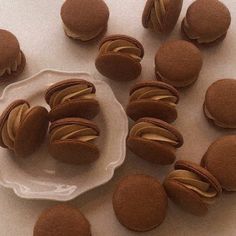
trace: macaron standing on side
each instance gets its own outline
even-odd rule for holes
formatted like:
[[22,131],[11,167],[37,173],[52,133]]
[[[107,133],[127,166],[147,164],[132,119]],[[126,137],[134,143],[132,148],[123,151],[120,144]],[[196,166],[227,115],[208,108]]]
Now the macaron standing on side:
[[99,103],[96,98],[96,88],[92,83],[82,79],[68,79],[54,84],[48,88],[45,94],[45,98],[51,109],[49,113],[49,117],[50,121],[54,121],[58,119],[69,117],[79,117],[89,119],[93,118],[99,113],[100,109]]
[[204,115],[210,122],[219,127],[227,129],[236,129],[236,79],[222,79],[217,81],[210,85],[206,92],[205,96],[205,100],[203,106]]
[[204,167],[215,176],[215,177],[219,182],[224,190],[229,191],[236,191],[236,139],[236,135],[227,135],[219,138],[214,141],[209,147],[202,159],[201,164]]
[[81,212],[78,208],[65,204],[59,204],[61,205],[56,205],[47,209],[42,212],[34,226],[33,232],[33,236],[87,236],[91,236],[91,227],[89,222],[86,218]]
[[142,118],[137,121],[130,130],[129,135],[127,139],[127,145],[132,152],[143,159],[150,162],[150,163],[162,165],[167,165],[171,164],[175,161],[176,157],[176,149],[182,146],[184,141],[182,136],[179,131],[169,124],[161,120],[153,118],[145,117],[147,118]]
[[208,171],[200,166],[188,161],[180,160],[175,163],[175,170],[171,172],[166,178],[163,184],[169,198],[175,203],[187,212],[197,216],[202,216],[206,215],[208,211],[209,205],[214,203],[216,199],[220,196],[222,190],[220,185],[216,178]]
[[185,17],[182,23],[182,31],[185,36],[190,40],[198,44],[203,45],[212,45],[223,40],[225,37],[229,28],[231,21],[231,16],[229,10],[221,1],[215,0],[196,0],[190,5],[188,9]]
[[158,33],[170,33],[174,28],[177,22],[182,8],[183,2],[183,0],[147,0],[143,13],[142,18],[142,23],[144,28],[149,28],[153,30]]
[[127,81],[135,79],[141,74],[142,67],[140,63],[144,55],[144,49],[141,43],[132,37],[124,35],[112,35],[104,38],[100,43],[98,55],[95,61],[95,65],[98,71],[104,76],[110,79],[118,81]]
[[48,113],[45,108],[40,106],[36,106],[31,108],[28,102],[24,100],[16,100],[9,105],[3,112],[0,118],[0,146],[8,149],[13,151],[16,156],[24,158],[30,155],[37,150],[43,141],[47,131],[48,127]]
[[177,116],[177,111],[176,106],[179,100],[179,93],[175,88],[168,84],[162,82],[156,81],[146,81],[144,82],[138,82],[131,88],[130,93],[129,102],[126,108],[126,112],[129,117],[135,121],[143,117],[151,117],[163,120],[170,123],[176,120]]
[[51,125],[49,131],[49,152],[52,157],[61,162],[74,165],[78,165],[89,164],[95,161],[99,158],[100,153],[95,141],[99,137],[100,131],[97,125],[92,121],[80,118],[66,118],[55,121]]
[[183,40],[171,40],[161,45],[156,54],[155,59],[155,68],[156,78],[161,81],[168,83],[175,87],[180,87],[178,88],[189,86],[197,80],[202,67],[203,61],[201,53],[199,49],[191,43]]
[[109,17],[109,10],[106,4],[103,0],[66,0],[62,6],[61,11],[61,16],[63,23],[65,32],[67,36],[71,38],[76,39],[83,41],[88,41],[93,39],[97,37],[101,34],[107,29],[107,25]]
[[135,175],[130,175],[122,178],[118,184],[114,192],[112,201],[115,214],[120,223],[124,226],[130,230],[140,232],[150,231],[160,225],[164,220],[166,216],[168,202],[166,194],[164,189],[158,180],[148,175],[137,174]]
[[23,72],[26,62],[26,60],[23,52],[21,51],[19,43],[16,37],[10,32],[6,30],[2,29],[0,29],[0,59],[0,83],[3,82],[10,80],[15,78]]

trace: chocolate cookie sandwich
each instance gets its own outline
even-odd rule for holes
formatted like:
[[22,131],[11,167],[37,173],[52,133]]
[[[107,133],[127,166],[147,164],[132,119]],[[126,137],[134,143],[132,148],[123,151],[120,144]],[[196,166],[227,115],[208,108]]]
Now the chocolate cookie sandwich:
[[219,138],[212,143],[209,147],[207,151],[204,155],[200,164],[213,174],[220,183],[223,189],[227,191],[236,191],[236,177],[235,173],[236,167],[236,135],[228,135]]
[[168,33],[172,31],[175,26],[177,22],[182,8],[183,0],[170,0],[172,1],[166,0],[147,0],[143,13],[142,18],[142,23],[144,27],[144,28],[148,28],[152,29],[156,32],[161,33]]
[[190,5],[188,9],[185,17],[182,23],[182,31],[187,38],[198,44],[202,44],[206,45],[213,44],[222,40],[225,38],[231,22],[231,17],[230,13],[228,9],[221,1],[215,0],[196,0]]
[[236,97],[236,80],[234,79],[222,79],[215,82],[207,89],[203,106],[203,110],[205,115],[207,119],[217,126],[221,127],[222,128],[235,129],[236,127],[236,103],[235,105]]
[[35,224],[33,232],[33,236],[87,236],[91,236],[90,223],[80,211],[78,208],[69,205],[61,204],[49,208],[43,211]]
[[172,164],[176,158],[176,149],[182,146],[184,141],[182,136],[179,131],[169,124],[163,121],[157,119],[151,118],[141,118],[136,122],[130,130],[129,135],[127,139],[127,145],[132,152],[143,159],[155,164],[166,165]]
[[88,119],[92,119],[99,113],[100,109],[98,101],[96,99],[96,88],[92,83],[85,80],[79,79],[68,79],[54,84],[47,89],[45,96],[46,101],[49,105],[51,109],[49,113],[49,119],[52,121],[63,118],[68,117],[80,117]]
[[104,38],[101,42],[99,48],[99,52],[95,62],[96,67],[99,72],[106,77],[113,80],[122,81],[126,81],[136,79],[140,75],[142,68],[140,63],[144,55],[144,51],[143,47],[141,43],[135,39],[129,36],[123,35],[112,35]]
[[0,61],[0,82],[6,81],[12,79],[16,77],[23,72],[26,62],[26,60],[23,52],[21,51],[19,43],[16,37],[10,32],[6,30],[0,29],[0,56],[1,54]]
[[158,180],[150,176],[146,175],[137,174],[127,176],[120,180],[114,192],[112,201],[115,214],[120,223],[124,226],[131,230],[140,232],[149,231],[160,225],[164,220],[166,216],[168,202],[166,194],[164,189]]
[[64,26],[64,30],[67,36],[76,39],[83,41],[88,41],[95,38],[101,34],[107,29],[107,25],[109,17],[109,10],[106,4],[103,0],[66,0],[62,6],[61,11],[61,16]]
[[127,114],[131,119],[136,120],[143,117],[151,117],[160,119],[170,123],[176,120],[177,114],[176,106],[179,100],[179,94],[177,90],[172,86],[162,82],[154,81],[146,81],[144,82],[140,82],[136,84],[131,88],[129,102],[126,109]]
[[187,161],[180,160],[176,162],[175,166],[175,170],[170,173],[167,177],[164,182],[164,187],[166,191],[169,198],[178,205],[186,211],[197,216],[201,216],[206,215],[208,211],[209,205],[214,203],[214,202],[220,195],[222,191],[221,187],[219,183],[213,175],[205,169],[194,163]]
[[9,105],[3,112],[0,118],[0,146],[8,149],[14,152],[16,156],[22,157],[26,157],[30,155],[38,149],[42,142],[46,134],[48,127],[48,113],[45,108],[40,106],[36,106],[31,108],[28,102],[24,100],[16,100]]
[[88,164],[93,162],[98,159],[100,153],[98,148],[95,143],[95,141],[98,137],[100,133],[100,130],[94,122],[85,119],[79,118],[65,118],[56,121],[51,124],[49,131],[49,152],[51,156],[57,160],[65,163],[77,165]]
[[163,43],[158,50],[155,57],[155,66],[156,78],[161,81],[168,83],[176,87],[185,87],[190,85],[196,81],[198,77],[202,67],[203,61],[200,50],[195,46],[191,43],[183,40],[174,40]]

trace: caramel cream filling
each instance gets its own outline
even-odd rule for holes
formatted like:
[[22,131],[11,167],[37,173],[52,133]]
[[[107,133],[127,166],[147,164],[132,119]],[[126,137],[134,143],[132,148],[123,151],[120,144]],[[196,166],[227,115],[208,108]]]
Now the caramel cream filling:
[[84,34],[79,34],[72,31],[64,24],[63,23],[64,30],[66,34],[67,35],[72,38],[74,39],[78,39],[82,41],[87,41],[92,39],[99,35],[102,31],[103,31],[104,27],[101,27],[98,31]]
[[147,87],[149,86],[138,89],[131,94],[130,98],[130,102],[135,101],[142,99],[149,99],[157,101],[163,101],[173,106],[176,106],[177,98],[177,97],[172,94],[169,90],[163,88]]
[[164,144],[168,144],[172,146],[174,146],[178,144],[178,142],[177,137],[168,130],[164,128],[158,126],[148,122],[139,122],[132,127],[130,131],[130,136],[138,137],[153,141],[160,142]]
[[165,4],[164,5],[164,0],[154,0],[154,4],[151,10],[150,16],[148,24],[150,28],[154,29],[154,31],[158,32],[162,30],[163,24],[163,19],[166,13]]
[[17,71],[18,67],[21,63],[22,59],[22,55],[21,52],[20,52],[17,57],[17,58],[12,64],[10,67],[7,67],[1,70],[0,71],[0,76],[3,76],[5,73],[9,75],[16,71]]
[[103,44],[100,49],[100,54],[104,54],[109,52],[120,53],[131,57],[137,61],[138,62],[140,62],[142,58],[142,51],[138,46],[131,42],[124,39],[118,39],[114,40],[111,40],[104,43]]
[[72,140],[70,139],[77,140],[83,142],[90,142],[95,140],[98,136],[98,134],[96,130],[92,128],[85,126],[81,125],[77,125],[71,124],[72,125],[68,125],[60,126],[52,130],[50,134],[50,141],[52,142],[58,140]]
[[186,18],[185,16],[184,21],[184,31],[190,39],[196,40],[200,43],[208,43],[216,41],[218,39],[223,36],[226,32],[220,34],[220,35],[209,37],[202,37],[198,35],[197,35],[192,31]]
[[50,98],[49,103],[50,107],[52,107],[57,106],[57,105],[68,101],[74,99],[94,99],[95,97],[95,93],[93,92],[93,88],[87,84],[76,84],[78,85],[73,85],[63,89],[63,90],[58,91],[54,92]]
[[211,120],[218,126],[224,128],[232,128],[232,129],[236,128],[236,126],[233,126],[227,125],[223,123],[216,120],[210,113],[205,104],[204,109],[205,115]]
[[17,132],[21,124],[22,120],[24,120],[24,119],[30,110],[30,108],[28,104],[24,103],[14,108],[10,113],[7,120],[4,123],[1,135],[3,142],[9,149],[13,149],[14,148],[14,144]]
[[179,182],[187,188],[197,193],[202,199],[205,203],[210,203],[214,201],[216,196],[217,196],[217,192],[211,185],[211,184],[203,180],[196,174],[190,171],[186,170],[175,170],[169,174],[168,179],[173,180],[175,180]]

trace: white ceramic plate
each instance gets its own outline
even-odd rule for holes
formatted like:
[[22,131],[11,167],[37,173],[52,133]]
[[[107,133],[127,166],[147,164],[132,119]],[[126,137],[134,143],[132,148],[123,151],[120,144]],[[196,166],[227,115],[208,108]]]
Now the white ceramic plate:
[[45,90],[54,83],[69,78],[82,78],[92,82],[95,86],[97,90],[96,94],[101,107],[101,112],[95,119],[101,130],[101,134],[98,143],[101,153],[100,158],[94,163],[88,166],[73,166],[57,162],[48,155],[46,141],[39,150],[28,159],[21,159],[14,157],[14,155],[6,149],[0,148],[0,184],[8,188],[12,188],[17,195],[23,198],[34,199],[46,199],[62,201],[70,200],[78,196],[83,193],[107,182],[112,178],[115,169],[122,164],[125,158],[126,140],[128,129],[128,121],[125,113],[122,107],[115,97],[110,87],[103,81],[93,79],[89,74],[74,72],[65,72],[50,70],[44,70],[25,80],[9,85],[3,92],[0,102],[0,112],[2,112],[8,104],[17,99],[25,99],[29,101],[31,105],[42,105],[49,109],[44,99]]

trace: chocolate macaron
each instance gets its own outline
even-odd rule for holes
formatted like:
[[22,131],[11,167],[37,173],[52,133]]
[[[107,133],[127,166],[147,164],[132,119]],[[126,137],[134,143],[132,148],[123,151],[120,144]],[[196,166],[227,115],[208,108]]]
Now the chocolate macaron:
[[170,84],[176,87],[185,87],[190,85],[196,81],[199,75],[200,71],[202,67],[203,61],[200,50],[195,46],[191,43],[183,40],[173,40],[165,43],[161,45],[156,54],[155,59],[155,70],[157,79]]
[[138,41],[132,37],[124,35],[112,35],[104,38],[101,42],[99,48],[99,52],[95,62],[96,67],[99,72],[106,77],[113,80],[122,81],[126,81],[136,79],[140,75],[142,68],[140,63],[144,55],[144,50],[142,44]]
[[0,29],[0,59],[0,82],[5,81],[12,79],[16,77],[23,72],[26,62],[26,60],[23,52],[21,51],[19,43],[16,37],[10,32],[6,30]]
[[130,130],[129,135],[127,139],[127,145],[132,152],[143,159],[155,164],[166,165],[172,164],[176,158],[176,149],[182,146],[184,141],[182,136],[178,130],[171,125],[161,120],[156,119],[146,117],[148,118],[142,118],[137,121]]
[[166,216],[168,202],[166,194],[164,189],[157,179],[147,175],[138,174],[127,176],[120,180],[114,192],[113,197],[113,208],[116,216],[120,223],[124,226],[131,230],[136,231],[142,232],[151,230],[160,225],[164,220]]
[[205,115],[207,119],[215,124],[215,125],[223,128],[234,129],[236,128],[236,80],[234,79],[222,79],[217,81],[210,85],[206,92],[205,99],[203,106],[203,110]]
[[66,0],[62,6],[61,11],[61,16],[64,26],[64,30],[67,36],[72,37],[70,38],[77,39],[83,41],[88,41],[100,35],[107,29],[107,25],[109,17],[109,10],[106,4],[103,0]]
[[100,109],[98,101],[96,99],[96,88],[92,83],[82,79],[68,79],[54,84],[48,88],[45,94],[45,98],[51,109],[49,113],[49,119],[52,121],[63,118],[68,117],[80,117],[88,119],[92,119],[99,113]]
[[212,143],[209,147],[207,151],[204,155],[200,164],[213,174],[220,183],[223,189],[227,191],[236,191],[236,139],[236,135],[228,135],[219,138]]
[[150,28],[159,33],[168,33],[172,31],[176,24],[180,14],[182,8],[183,0],[170,0],[172,1],[166,0],[147,0],[143,13],[142,18],[142,23],[145,29],[146,28]]
[[162,82],[154,81],[146,81],[137,83],[131,88],[129,102],[126,109],[127,114],[131,119],[136,120],[143,117],[152,117],[160,119],[170,123],[176,120],[177,114],[176,106],[179,100],[179,94],[177,90],[172,86]]
[[85,119],[79,118],[66,118],[55,121],[51,125],[49,131],[49,152],[53,158],[57,160],[65,163],[77,165],[88,164],[93,162],[98,159],[100,153],[98,148],[94,142],[98,137],[100,133],[100,130],[94,122]]
[[225,38],[226,35],[231,22],[231,17],[230,13],[228,9],[221,1],[215,0],[196,0],[190,5],[188,9],[185,17],[182,23],[182,31],[187,38],[197,43],[206,45],[218,42]]
[[222,191],[221,187],[219,183],[213,175],[205,169],[196,164],[188,161],[180,160],[175,163],[175,170],[170,173],[167,177],[164,182],[164,186],[168,196],[170,199],[186,211],[194,215],[199,216],[204,216],[208,211],[209,204],[212,204],[220,195]]
[[31,108],[28,102],[24,100],[16,100],[9,105],[3,112],[0,118],[0,146],[8,149],[13,151],[17,156],[22,157],[26,157],[32,154],[42,143],[47,131],[48,127],[48,113],[45,108],[40,106],[36,106]]
[[33,232],[33,236],[91,236],[90,223],[80,211],[78,208],[68,205],[64,204],[60,204],[49,208],[43,211],[35,224]]

